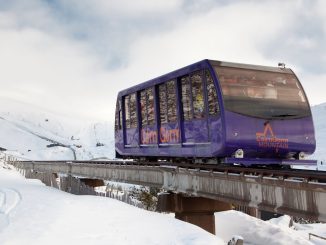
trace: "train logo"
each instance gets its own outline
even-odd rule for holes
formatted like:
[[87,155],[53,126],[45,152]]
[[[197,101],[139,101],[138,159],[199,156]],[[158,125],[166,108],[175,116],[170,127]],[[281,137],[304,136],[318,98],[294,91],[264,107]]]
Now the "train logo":
[[157,143],[157,132],[153,130],[147,129],[142,129],[141,132],[141,140],[142,144],[153,144]]
[[289,140],[286,138],[280,138],[276,137],[270,124],[268,123],[266,123],[264,128],[264,132],[257,132],[256,135],[256,140],[258,144],[259,147],[264,148],[274,148],[276,151],[277,153],[278,149],[288,149],[288,144]]
[[[159,138],[161,143],[179,143],[180,139],[180,132],[179,128],[170,129],[163,127],[161,127],[159,133]],[[141,132],[141,140],[142,144],[156,144],[157,142],[157,133],[155,130],[147,129],[142,129]]]
[[180,139],[180,132],[179,128],[172,129],[168,129],[164,127],[161,127],[160,130],[160,141],[163,143],[178,143]]

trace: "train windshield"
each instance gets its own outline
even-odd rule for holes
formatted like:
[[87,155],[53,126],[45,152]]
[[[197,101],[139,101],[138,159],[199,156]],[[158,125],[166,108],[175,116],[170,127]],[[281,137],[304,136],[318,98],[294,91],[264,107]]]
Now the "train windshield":
[[308,102],[304,92],[298,80],[294,74],[286,73],[236,68],[215,66],[215,70],[218,76],[223,96],[225,107],[226,110],[254,117],[269,119],[292,119],[305,117],[311,115]]

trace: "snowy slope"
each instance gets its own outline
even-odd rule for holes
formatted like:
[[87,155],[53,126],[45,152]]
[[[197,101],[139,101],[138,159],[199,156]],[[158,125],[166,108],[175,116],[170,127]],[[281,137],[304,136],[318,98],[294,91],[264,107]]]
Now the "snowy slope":
[[311,157],[317,159],[326,163],[326,103],[325,103],[312,107],[312,112],[314,121],[316,137],[317,145],[316,150],[313,156]]
[[245,244],[284,245],[307,245],[316,244],[320,245],[325,244],[324,240],[317,238],[309,239],[309,232],[321,236],[326,237],[326,224],[317,224],[303,225],[294,223],[293,227],[289,227],[290,221],[290,216],[285,216],[267,221],[263,221],[243,213],[231,210],[232,211],[228,211],[215,213],[216,227],[216,233],[225,241],[235,234],[242,236],[244,238]]
[[27,180],[14,171],[3,169],[0,162],[0,244],[22,245],[27,244],[80,244],[152,244],[161,245],[170,244],[210,244],[214,245],[225,244],[222,240],[198,227],[175,219],[169,215],[160,214],[143,210],[109,198],[92,196],[76,196],[45,186],[39,180]]
[[83,145],[83,149],[79,149],[77,153],[77,159],[86,159],[107,158],[112,159],[115,157],[114,144],[114,139],[113,124],[108,122],[103,122],[97,123],[90,124],[81,129],[74,137],[75,139],[75,143]]
[[96,158],[114,158],[113,139],[113,126],[109,123],[95,123],[87,122],[66,116],[50,112],[43,108],[0,97],[0,147],[9,150],[9,153],[28,159],[35,160],[42,160],[46,159],[53,160],[74,160],[74,151],[78,160],[86,160]]
[[0,117],[0,147],[7,149],[11,154],[20,156],[20,157],[28,159],[53,159],[57,160],[66,159],[71,159],[73,155],[71,151],[67,148],[61,147],[57,147],[49,148],[47,147],[51,142],[36,136],[32,134],[24,129],[22,129]]

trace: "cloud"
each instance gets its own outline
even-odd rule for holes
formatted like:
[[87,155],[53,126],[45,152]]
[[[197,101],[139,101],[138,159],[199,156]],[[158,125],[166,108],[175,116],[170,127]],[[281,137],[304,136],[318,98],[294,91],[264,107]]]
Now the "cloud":
[[[307,86],[312,104],[317,104],[325,101],[319,89],[326,88],[324,84],[326,72],[325,58],[326,52],[324,28],[326,22],[320,21],[325,15],[326,10],[320,11],[322,2],[311,4],[305,0],[295,4],[288,2],[283,3],[275,1],[256,1],[240,2],[230,4],[216,5],[203,13],[197,13],[192,17],[181,22],[170,31],[140,38],[132,44],[131,53],[131,63],[134,67],[131,73],[136,74],[141,68],[151,66],[146,71],[147,76],[143,75],[144,79],[148,79],[182,66],[206,58],[230,61],[276,66],[278,62],[285,62],[287,66],[291,68],[298,73],[305,88]],[[300,16],[306,11],[305,18]],[[300,36],[300,30],[306,34]]]
[[[276,65],[278,60],[267,57],[259,50],[265,43],[265,41],[277,34],[282,29],[283,23],[287,18],[286,13],[280,13],[278,8],[273,5],[259,4],[254,3],[250,4],[241,2],[237,4],[212,7],[209,12],[198,14],[177,24],[174,28],[166,32],[140,38],[131,45],[131,53],[130,58],[133,69],[133,74],[137,73],[137,70],[146,69],[147,79],[151,77],[160,75],[162,71],[166,72],[206,58],[229,61],[261,64],[268,65]],[[262,28],[261,22],[265,23],[268,28]],[[279,17],[275,21],[275,16]]]
[[41,104],[45,107],[94,120],[113,120],[116,95],[118,91],[205,58],[275,66],[280,60],[297,72],[313,104],[321,103],[325,101],[320,92],[326,77],[326,52],[325,47],[326,18],[325,1],[215,1],[211,0],[193,1],[116,1],[111,0],[79,1],[42,1],[38,0],[24,1],[0,1],[0,66],[2,71],[0,75],[1,95],[36,104]]
[[80,43],[31,28],[26,28],[19,30],[8,29],[0,31],[0,37],[1,41],[0,50],[1,55],[0,62],[2,69],[0,82],[1,88],[0,95],[10,95],[16,99],[42,105],[53,109],[62,110],[86,117],[98,117],[100,113],[108,114],[102,111],[97,113],[94,109],[94,103],[109,103],[105,96],[103,87],[107,76],[107,71],[101,68],[101,64],[97,57],[93,56],[86,46]]
[[278,33],[268,40],[266,40],[266,44],[263,51],[267,56],[275,58],[276,57],[281,57],[286,60],[289,61],[307,72],[315,74],[322,74],[326,72],[326,58],[325,60],[326,48],[325,44],[326,42],[326,24],[325,20],[326,14],[325,8],[323,12],[319,9],[325,7],[326,7],[324,1],[298,1],[298,4],[287,6],[290,13],[287,22],[284,22],[282,30]]

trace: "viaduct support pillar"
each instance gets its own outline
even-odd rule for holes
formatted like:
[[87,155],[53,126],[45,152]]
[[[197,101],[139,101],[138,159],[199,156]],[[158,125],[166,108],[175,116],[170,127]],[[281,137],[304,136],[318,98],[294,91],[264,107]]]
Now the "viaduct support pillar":
[[200,197],[186,197],[179,194],[170,193],[159,195],[158,202],[158,211],[165,212],[174,212],[176,218],[186,222],[191,223],[200,227],[213,234],[215,234],[215,219],[214,212],[223,211],[232,209],[231,204],[226,203],[211,199]]

